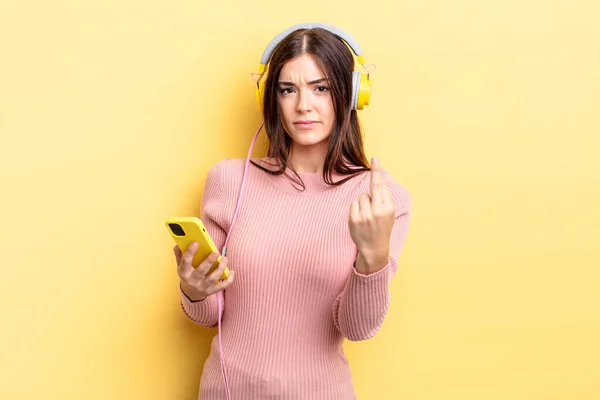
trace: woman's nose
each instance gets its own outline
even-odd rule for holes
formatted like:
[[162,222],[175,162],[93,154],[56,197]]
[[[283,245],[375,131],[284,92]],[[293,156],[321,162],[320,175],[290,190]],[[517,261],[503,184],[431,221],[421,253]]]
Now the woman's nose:
[[310,94],[309,92],[304,90],[300,90],[296,109],[298,113],[305,113],[311,111],[312,106],[311,103]]

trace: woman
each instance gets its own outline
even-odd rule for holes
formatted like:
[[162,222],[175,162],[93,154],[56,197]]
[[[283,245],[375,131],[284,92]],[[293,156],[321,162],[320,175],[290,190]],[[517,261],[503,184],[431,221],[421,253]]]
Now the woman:
[[[355,341],[371,338],[379,331],[389,304],[389,284],[396,271],[398,259],[407,233],[411,204],[409,194],[374,160],[370,169],[367,164],[357,115],[351,104],[354,61],[352,54],[340,37],[323,28],[295,29],[274,48],[264,91],[264,120],[269,142],[268,156],[253,160],[248,172],[249,182],[229,244],[230,251],[213,273],[205,275],[218,254],[211,255],[196,270],[189,265],[196,249],[193,245],[183,254],[174,247],[181,284],[181,305],[187,317],[200,326],[215,327],[219,321],[218,296],[227,288],[221,329],[223,354],[227,371],[223,383],[218,341],[214,338],[200,384],[200,398],[204,400],[223,399],[230,394],[233,399],[356,399],[351,373],[342,345],[344,339]],[[222,247],[231,224],[244,170],[244,159],[223,159],[209,170],[202,202],[202,219],[218,248]],[[232,271],[226,281],[217,281],[226,266]]]

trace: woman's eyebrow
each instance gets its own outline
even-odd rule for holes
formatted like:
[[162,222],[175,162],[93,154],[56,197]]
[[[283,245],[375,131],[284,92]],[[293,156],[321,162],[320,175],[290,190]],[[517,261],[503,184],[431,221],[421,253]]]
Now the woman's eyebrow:
[[[316,84],[329,80],[326,78],[322,78],[308,82],[308,84]],[[283,81],[279,81],[278,83],[283,86],[295,86],[295,84],[291,82]]]

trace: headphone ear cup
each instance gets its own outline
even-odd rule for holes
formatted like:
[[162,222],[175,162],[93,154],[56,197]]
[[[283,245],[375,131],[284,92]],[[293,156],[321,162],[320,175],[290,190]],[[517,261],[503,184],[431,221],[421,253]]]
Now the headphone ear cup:
[[265,83],[266,82],[262,81],[260,82],[259,82],[257,87],[256,90],[256,100],[259,108],[262,113],[264,106],[264,99]]
[[372,88],[372,84],[368,77],[368,74],[358,72],[359,76],[358,80],[359,82],[357,90],[356,109],[362,110],[365,105],[369,105],[370,103],[371,92]]
[[360,85],[360,79],[361,73],[356,71],[353,71],[352,78],[352,88],[351,109],[353,110],[357,110],[358,108],[358,101]]

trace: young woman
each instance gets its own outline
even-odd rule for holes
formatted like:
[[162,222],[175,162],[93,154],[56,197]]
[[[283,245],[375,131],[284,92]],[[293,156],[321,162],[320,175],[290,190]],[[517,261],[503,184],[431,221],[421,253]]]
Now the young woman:
[[[193,244],[184,254],[174,248],[181,284],[181,305],[188,318],[199,326],[214,327],[220,324],[219,295],[225,297],[221,328],[222,347],[215,336],[200,382],[200,400],[213,400],[229,398],[244,400],[265,399],[356,399],[350,368],[342,347],[343,340],[359,341],[371,338],[378,332],[386,315],[390,299],[389,289],[407,233],[411,202],[408,192],[383,169],[375,158],[369,167],[364,152],[353,92],[354,58],[345,41],[324,27],[294,29],[274,47],[264,88],[263,114],[269,142],[268,156],[252,160],[247,173],[248,182],[235,226],[227,244],[228,252],[214,273],[206,274],[218,254],[211,255],[195,270],[190,263],[196,248]],[[203,196],[201,217],[217,247],[222,249],[231,226],[244,172],[245,159],[223,159],[209,170]],[[218,280],[226,266],[232,271],[226,281]]]

